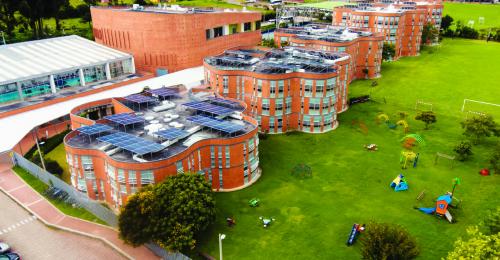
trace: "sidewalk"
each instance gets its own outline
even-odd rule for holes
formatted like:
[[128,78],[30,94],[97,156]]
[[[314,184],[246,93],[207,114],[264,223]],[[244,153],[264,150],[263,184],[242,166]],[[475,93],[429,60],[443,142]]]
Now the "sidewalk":
[[65,215],[56,208],[42,196],[35,191],[11,170],[11,165],[4,160],[0,160],[0,190],[27,210],[33,214],[46,225],[55,227],[64,230],[102,240],[118,252],[131,259],[158,259],[160,258],[144,246],[135,248],[124,243],[118,236],[118,232],[114,229],[103,225],[97,224],[69,216]]

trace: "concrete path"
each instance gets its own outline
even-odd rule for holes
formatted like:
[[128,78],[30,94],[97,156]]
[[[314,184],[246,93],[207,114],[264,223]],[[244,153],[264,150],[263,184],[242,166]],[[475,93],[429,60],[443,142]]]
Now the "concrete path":
[[160,259],[151,251],[143,246],[135,248],[124,243],[118,236],[118,232],[112,228],[65,215],[56,208],[41,195],[35,191],[11,170],[12,166],[8,160],[0,159],[0,190],[35,216],[45,224],[56,228],[98,239],[104,242],[126,257],[132,259]]

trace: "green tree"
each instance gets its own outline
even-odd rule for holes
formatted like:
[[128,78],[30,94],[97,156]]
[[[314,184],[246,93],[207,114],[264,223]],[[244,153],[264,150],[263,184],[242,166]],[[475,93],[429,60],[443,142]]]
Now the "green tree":
[[438,39],[439,33],[439,32],[432,23],[428,23],[424,25],[422,32],[421,41],[421,45],[430,44],[434,42]]
[[15,15],[16,12],[19,11],[20,5],[20,1],[18,0],[0,0],[0,30],[4,31],[9,37],[13,37],[14,30],[16,25],[18,22],[18,20]]
[[489,213],[482,224],[482,226],[486,228],[487,230],[487,234],[490,235],[499,234],[500,232],[500,206],[494,210]]
[[182,174],[170,177],[165,180],[165,181],[147,189],[141,190],[135,195],[133,195],[121,211],[119,218],[119,224],[120,236],[127,242],[135,246],[143,244],[149,241],[153,241],[170,250],[180,250],[186,248],[194,248],[196,242],[195,238],[198,233],[208,227],[215,219],[215,201],[210,185],[205,180],[204,176],[195,174]]
[[394,44],[384,43],[383,46],[382,56],[383,60],[392,60],[392,59],[395,55],[395,48]]
[[500,256],[500,235],[499,233],[491,235],[482,234],[477,226],[467,229],[468,236],[468,240],[458,239],[455,243],[455,247],[453,251],[449,252],[446,259],[450,260],[459,259],[498,259]]
[[415,239],[405,229],[398,225],[381,223],[370,223],[366,228],[365,233],[361,235],[362,251],[362,255],[363,259],[377,260],[382,259],[388,260],[405,259],[415,259],[419,254],[419,250]]
[[457,154],[458,157],[457,157],[459,161],[465,161],[473,154],[472,151],[472,146],[470,142],[466,141],[462,141],[456,146],[455,146],[454,150]]
[[430,124],[437,122],[436,116],[434,112],[430,111],[422,111],[424,112],[420,112],[415,118],[417,120],[422,121],[425,123],[425,127],[426,131],[428,129]]
[[451,16],[447,15],[443,16],[445,17],[442,17],[441,23],[441,27],[443,30],[447,30],[452,24],[454,20]]
[[488,137],[493,135],[496,136],[500,136],[500,129],[497,123],[496,123],[491,115],[487,115],[483,116],[474,116],[465,120],[465,121],[461,122],[461,125],[464,130],[463,134],[472,140],[473,144],[478,144],[483,138]]
[[496,146],[490,158],[489,163],[490,161],[490,166],[495,174],[500,174],[500,141]]

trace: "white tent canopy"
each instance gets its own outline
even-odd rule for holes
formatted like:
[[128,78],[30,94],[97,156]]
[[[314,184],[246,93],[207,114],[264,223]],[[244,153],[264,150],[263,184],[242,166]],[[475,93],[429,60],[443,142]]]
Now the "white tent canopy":
[[0,119],[0,153],[11,149],[30,131],[37,126],[65,115],[69,113],[75,107],[83,104],[98,100],[115,97],[121,97],[136,93],[143,90],[143,88],[147,86],[153,89],[159,88],[163,86],[167,86],[183,84],[189,87],[203,80],[203,67],[201,66],[176,72],[162,76],[134,83],[98,93],[83,97],[77,98],[21,113],[8,117]]

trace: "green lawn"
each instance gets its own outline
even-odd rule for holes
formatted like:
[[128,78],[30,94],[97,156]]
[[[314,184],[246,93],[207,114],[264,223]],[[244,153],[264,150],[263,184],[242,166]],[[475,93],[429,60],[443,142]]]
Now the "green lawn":
[[[405,58],[393,63],[384,63],[378,87],[370,88],[371,81],[356,81],[351,85],[350,96],[356,96],[372,92],[378,101],[386,97],[387,104],[372,102],[356,105],[339,116],[340,125],[337,130],[324,134],[296,134],[268,136],[267,140],[261,140],[259,151],[263,175],[257,183],[241,191],[226,193],[217,193],[217,223],[199,239],[199,250],[218,257],[217,233],[225,233],[228,237],[223,241],[224,257],[230,259],[360,259],[360,243],[348,248],[345,243],[353,223],[366,223],[372,221],[395,223],[404,226],[416,238],[421,249],[420,259],[439,259],[447,254],[458,237],[464,235],[467,226],[476,224],[482,220],[486,211],[500,205],[500,198],[497,194],[500,176],[481,177],[478,173],[479,169],[487,166],[487,154],[496,140],[491,139],[474,148],[474,158],[466,163],[457,162],[454,169],[450,169],[450,162],[442,161],[434,165],[435,152],[452,153],[452,148],[462,137],[459,123],[463,116],[459,111],[464,97],[500,103],[498,88],[500,64],[500,44],[466,40],[445,40],[440,46],[425,50],[419,57]],[[401,129],[389,130],[387,126],[376,124],[375,119],[378,112],[385,112],[395,121],[398,110],[410,113],[409,123],[412,133],[419,133],[428,143],[418,151],[421,153],[418,168],[402,171],[399,165],[399,154],[402,149],[399,140],[403,135]],[[434,198],[451,190],[451,182],[453,177],[460,177],[462,181],[455,194],[463,201],[462,207],[451,212],[459,222],[453,224],[415,210],[413,206],[434,206]],[[415,99],[433,102],[439,121],[429,130],[423,130],[423,123],[413,120]],[[306,163],[313,168],[313,178],[302,180],[290,175],[291,168],[299,163]],[[406,174],[410,189],[404,192],[396,192],[389,188],[389,183],[400,173]],[[258,216],[273,217],[277,220],[267,229],[263,229]],[[363,144],[375,143],[379,145],[379,152],[368,152],[363,149]],[[248,207],[248,201],[254,197],[261,199],[261,205],[256,208]],[[233,216],[237,224],[232,229],[226,226],[225,217]],[[365,135],[354,121],[364,121],[369,130]],[[428,192],[418,204],[415,198],[424,189]]]
[[346,2],[330,1],[321,2],[317,2],[307,1],[309,2],[300,6],[308,7],[323,8],[328,9],[332,9],[335,7],[342,6],[350,3]]
[[[68,204],[63,202],[46,197],[49,202],[51,203],[62,212],[67,215],[97,223],[106,225],[108,224],[98,218],[90,212],[85,209],[81,208],[75,208]],[[22,168],[17,166],[12,169],[17,173],[17,175],[21,178],[36,191],[44,196],[44,191],[49,187],[47,185],[34,176],[32,175]]]
[[[443,16],[447,14],[451,16],[456,21],[460,20],[463,24],[467,25],[469,20],[474,20],[474,28],[478,29],[496,27],[500,27],[500,5],[480,4],[466,4],[460,3],[444,2]],[[479,17],[485,17],[484,24],[479,24]]]
[[47,154],[46,154],[44,158],[49,159],[51,159],[57,162],[63,169],[64,170],[61,179],[67,183],[70,183],[70,173],[68,167],[68,165],[66,159],[66,152],[64,147],[64,143],[61,143],[53,150]]

